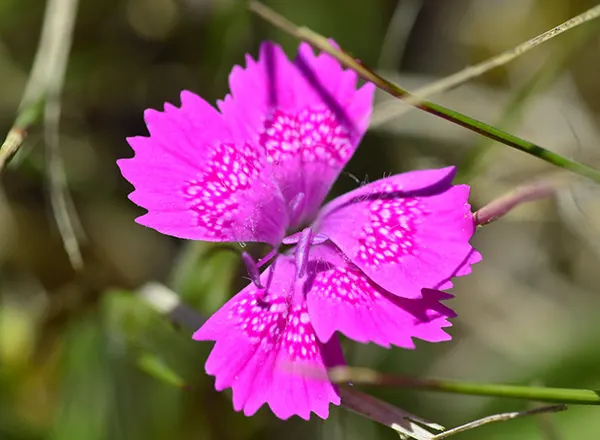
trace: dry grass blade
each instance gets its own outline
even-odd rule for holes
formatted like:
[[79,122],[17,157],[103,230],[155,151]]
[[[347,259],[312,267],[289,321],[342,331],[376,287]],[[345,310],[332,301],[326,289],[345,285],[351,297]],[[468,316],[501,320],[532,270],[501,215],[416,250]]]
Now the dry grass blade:
[[443,426],[430,422],[394,406],[388,403],[354,389],[341,387],[340,392],[343,407],[372,420],[392,428],[402,436],[412,438],[419,440],[431,440],[437,437],[433,434],[422,426],[439,432],[445,429]]
[[38,51],[41,61],[36,60],[34,67],[34,74],[38,74],[36,69],[43,67],[46,75],[45,82],[44,135],[46,147],[48,180],[49,180],[51,206],[66,251],[72,266],[76,269],[82,269],[83,261],[78,241],[83,238],[83,233],[71,199],[68,191],[63,159],[60,153],[59,128],[61,109],[60,97],[62,92],[68,59],[72,42],[73,31],[78,4],[78,0],[49,0],[46,11],[44,26]]
[[405,51],[407,42],[419,14],[423,6],[423,0],[399,0],[391,19],[382,44],[381,51],[378,63],[379,68],[383,69],[387,68],[392,69],[396,68],[402,58]]
[[19,150],[24,141],[27,136],[28,128],[39,119],[42,112],[43,104],[43,100],[41,96],[36,102],[28,102],[22,101],[18,115],[15,122],[9,131],[5,140],[0,147],[0,175],[4,170],[9,162]]
[[[561,440],[561,436],[557,427],[552,419],[550,411],[546,413],[540,414],[535,418],[540,432],[540,437],[544,440]],[[539,380],[534,380],[531,385],[538,386],[542,386],[545,384]],[[531,410],[532,409],[540,408],[540,405],[531,402],[528,406]]]
[[73,31],[78,4],[78,0],[49,0],[46,6],[42,31],[32,69],[19,108],[17,118],[0,149],[0,174],[19,150],[24,142],[30,127],[44,115],[46,153],[51,207],[67,254],[72,266],[76,269],[82,268],[83,264],[79,243],[84,237],[73,203],[68,192],[63,160],[59,148],[59,124],[61,112],[60,98],[73,36]]
[[39,43],[32,68],[19,108],[16,120],[0,150],[0,173],[4,170],[5,166],[20,148],[27,134],[28,128],[40,119],[49,90],[53,84],[58,86],[59,92],[62,87],[66,64],[71,45],[73,25],[77,7],[77,0],[49,0],[47,4]]
[[[563,156],[534,143],[464,114],[432,102],[425,101],[415,107],[424,111],[483,136],[535,157],[555,166],[575,173],[585,177],[600,184],[600,171],[594,168]],[[355,71],[362,79],[372,82],[375,86],[394,97],[405,102],[411,95],[406,89],[386,79],[369,68],[363,63],[339,47],[334,47],[326,37],[306,27],[298,26],[268,7],[257,1],[253,0],[248,3],[249,9],[279,29],[296,38],[307,42],[319,50],[328,53],[346,67]]]
[[68,59],[72,42],[74,24],[79,0],[49,0],[46,6],[42,31],[32,69],[21,102],[16,120],[0,150],[0,173],[21,147],[26,137],[28,129],[39,120],[42,113],[44,117],[44,138],[46,147],[47,169],[49,183],[50,203],[66,252],[73,267],[78,270],[84,265],[79,245],[84,236],[68,192],[63,160],[59,149],[59,126],[61,111],[60,97],[62,92]]
[[386,105],[385,112],[380,109],[375,109],[371,127],[376,127],[384,124],[423,102],[426,99],[436,94],[456,87],[495,68],[506,64],[555,37],[584,23],[600,17],[600,4],[575,17],[521,44],[498,55],[473,66],[468,67],[454,74],[416,90],[408,97],[403,100],[407,106],[397,105],[393,107]]
[[558,412],[567,410],[567,406],[562,404],[560,405],[554,405],[542,407],[524,411],[504,413],[494,415],[482,418],[448,430],[434,436],[431,440],[439,440],[447,438],[451,436],[492,423],[502,422],[511,420],[522,417],[541,414]]

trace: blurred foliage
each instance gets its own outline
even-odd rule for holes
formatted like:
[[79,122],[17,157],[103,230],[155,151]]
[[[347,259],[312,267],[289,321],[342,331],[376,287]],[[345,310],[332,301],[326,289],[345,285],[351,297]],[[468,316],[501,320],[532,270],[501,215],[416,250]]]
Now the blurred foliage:
[[[202,368],[211,344],[192,342],[188,330],[176,328],[147,307],[133,291],[153,279],[167,283],[203,314],[210,314],[246,282],[234,251],[214,246],[176,241],[132,222],[142,212],[125,198],[131,187],[119,174],[114,160],[132,155],[124,138],[145,133],[142,110],[179,102],[179,90],[191,89],[212,102],[227,93],[227,75],[234,64],[242,64],[245,52],[256,54],[260,40],[275,39],[292,53],[297,43],[248,13],[240,0],[87,0],[80,5],[64,92],[61,144],[70,189],[90,242],[84,248],[85,269],[77,273],[70,268],[48,206],[41,132],[33,130],[17,166],[4,174],[0,191],[0,440],[236,439],[319,438],[327,439],[398,438],[393,431],[341,409],[334,409],[329,421],[277,421],[266,409],[250,419],[232,410],[229,392],[217,393]],[[453,306],[458,312],[451,343],[421,344],[413,351],[348,344],[348,363],[400,373],[574,387],[600,388],[600,334],[597,317],[600,306],[600,191],[576,181],[557,201],[542,201],[521,207],[504,219],[477,232],[474,242],[485,258],[470,276],[455,282]],[[599,166],[600,33],[587,31],[562,36],[523,58],[435,100],[537,142],[560,153]],[[411,89],[511,47],[596,4],[591,0],[425,0],[406,41],[394,42],[402,62],[386,73]],[[464,178],[473,186],[472,204],[478,207],[522,181],[550,170],[548,165],[478,138],[431,116],[414,111],[370,131],[346,170],[362,180],[409,169],[463,163]],[[308,0],[297,2],[279,0],[266,2],[286,16],[333,38],[367,63],[376,67],[393,12],[410,1]],[[0,130],[6,133],[12,124],[35,52],[45,6],[41,0],[1,0],[0,5]],[[495,412],[525,409],[523,402],[384,389],[372,392],[394,404],[449,427]],[[596,407],[575,407],[551,418],[560,439],[599,439],[600,431]],[[462,439],[544,438],[544,429],[534,418],[527,418],[463,434]],[[332,194],[354,188],[357,182],[343,174]]]

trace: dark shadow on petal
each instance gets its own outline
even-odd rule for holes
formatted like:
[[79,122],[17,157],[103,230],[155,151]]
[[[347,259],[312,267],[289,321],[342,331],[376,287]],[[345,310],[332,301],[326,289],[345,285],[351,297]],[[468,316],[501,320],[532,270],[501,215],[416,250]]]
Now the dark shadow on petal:
[[328,213],[329,214],[338,210],[357,203],[368,201],[385,200],[389,200],[401,198],[429,197],[441,194],[449,190],[452,186],[452,182],[456,173],[456,170],[451,170],[448,174],[438,181],[425,187],[410,191],[398,191],[386,192],[376,191],[368,193],[355,197],[340,205]]
[[[412,299],[402,298],[387,292],[380,288],[379,289],[383,295],[391,302],[412,315],[421,322],[426,323],[443,316],[448,318],[452,318],[456,316],[455,312],[440,302],[454,297],[449,293],[426,288],[422,289],[422,298],[416,299]],[[436,316],[431,316],[430,311],[438,312]]]
[[470,260],[476,252],[477,252],[475,248],[471,248],[470,252],[467,255],[461,262],[449,277],[441,281],[432,288],[438,289],[445,284],[451,282],[451,279],[459,276],[458,273],[464,268],[471,265],[477,263]]
[[295,64],[300,72],[328,107],[330,111],[334,114],[336,118],[349,132],[353,138],[358,134],[358,130],[346,111],[343,107],[323,85],[319,80],[318,76],[315,72],[309,65],[302,54],[299,52],[295,60]]
[[[341,124],[354,136],[358,134],[358,129],[349,116],[347,111],[343,107],[325,87],[319,79],[318,75],[311,67],[303,55],[298,52],[294,64],[302,75],[327,106]],[[268,96],[270,108],[275,109],[279,106],[276,86],[279,79],[285,81],[287,78],[276,78],[277,70],[275,51],[277,46],[270,44],[265,46],[264,60],[266,65],[267,75],[269,79],[268,90],[269,96]]]
[[277,108],[278,104],[277,99],[276,86],[277,82],[275,77],[276,73],[276,59],[274,53],[275,46],[269,44],[264,46],[266,50],[265,57],[265,61],[267,72],[267,77],[271,79],[268,84],[269,98],[269,105],[273,108]]

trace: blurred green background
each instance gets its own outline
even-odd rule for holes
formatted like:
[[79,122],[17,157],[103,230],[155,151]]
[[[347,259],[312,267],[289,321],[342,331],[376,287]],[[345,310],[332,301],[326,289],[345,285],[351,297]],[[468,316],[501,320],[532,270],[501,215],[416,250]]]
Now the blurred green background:
[[[179,90],[191,89],[212,102],[226,94],[228,72],[265,39],[276,39],[292,54],[297,43],[246,11],[243,1],[226,0],[81,0],[62,102],[61,145],[69,186],[87,240],[82,244],[85,268],[77,273],[69,266],[48,201],[48,185],[41,129],[33,130],[16,166],[3,175],[0,191],[0,440],[271,439],[397,439],[393,430],[338,408],[327,421],[278,421],[264,408],[252,419],[233,411],[228,392],[216,393],[203,365],[212,344],[192,342],[188,329],[177,328],[146,306],[133,291],[150,280],[165,283],[206,316],[214,311],[244,283],[236,254],[167,237],[132,222],[142,212],[125,198],[132,189],[120,176],[114,160],[132,155],[124,137],[146,133],[141,113],[147,108],[160,108],[165,101],[179,103]],[[348,363],[390,372],[473,380],[600,389],[600,190],[575,179],[558,197],[521,206],[505,218],[478,231],[473,241],[484,257],[471,276],[457,280],[450,305],[458,312],[451,343],[419,344],[414,351],[345,344]],[[265,2],[286,16],[337,40],[343,47],[411,90],[514,46],[595,5],[591,0],[306,0]],[[600,167],[600,26],[594,22],[553,40],[515,62],[433,100],[498,126],[565,155]],[[415,110],[395,117],[399,105],[378,94],[371,128],[346,170],[361,180],[418,168],[459,164],[462,181],[472,184],[472,205],[477,208],[523,181],[553,170],[549,165]],[[13,122],[37,46],[45,4],[43,0],[0,0],[0,132],[7,133]],[[450,427],[496,412],[526,409],[528,403],[506,399],[453,396],[388,388],[368,391],[402,408]],[[600,439],[600,408],[572,406],[568,411],[542,419],[528,418],[486,427],[455,437],[465,439]],[[146,372],[159,363],[173,373],[172,385]],[[343,174],[334,188],[334,195],[357,186],[353,179]]]

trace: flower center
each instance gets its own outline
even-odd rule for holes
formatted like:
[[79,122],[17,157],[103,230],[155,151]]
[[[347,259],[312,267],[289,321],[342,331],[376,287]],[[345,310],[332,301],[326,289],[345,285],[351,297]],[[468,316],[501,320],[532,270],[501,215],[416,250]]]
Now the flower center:
[[[329,238],[321,233],[313,234],[312,227],[307,227],[302,230],[285,237],[281,240],[283,245],[296,245],[295,249],[296,283],[300,282],[306,275],[309,258],[309,253],[311,245],[321,244]],[[249,253],[245,252],[241,254],[242,260],[246,266],[249,277],[253,284],[259,289],[264,290],[264,298],[268,295],[269,282],[264,286],[260,279],[260,268],[275,257],[271,267],[275,266],[277,254],[279,256],[279,246],[274,248],[265,256],[257,262],[253,258]],[[305,194],[302,191],[293,198],[289,204],[291,218],[297,218],[304,208]],[[295,288],[294,291],[298,290],[294,296],[302,295],[301,289]],[[297,302],[298,298],[292,298],[293,302]]]

